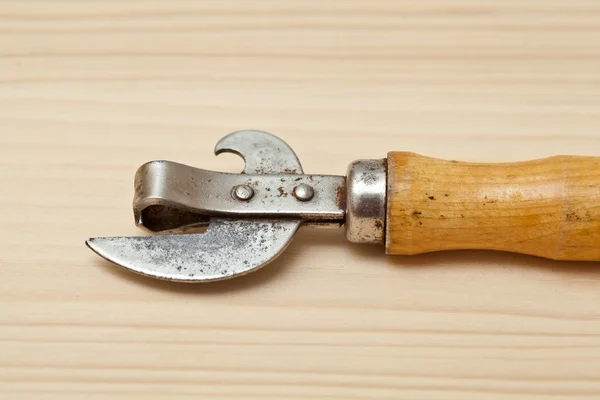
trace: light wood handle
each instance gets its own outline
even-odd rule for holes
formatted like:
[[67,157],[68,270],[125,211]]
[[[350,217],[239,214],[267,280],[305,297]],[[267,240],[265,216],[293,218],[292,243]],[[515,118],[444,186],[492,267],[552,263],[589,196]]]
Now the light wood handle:
[[481,164],[442,160],[404,152],[388,153],[388,196],[386,230],[386,253],[397,255],[406,255],[445,250],[468,249],[500,250],[528,254],[552,259],[600,261],[600,157],[559,156],[535,161],[500,164]]

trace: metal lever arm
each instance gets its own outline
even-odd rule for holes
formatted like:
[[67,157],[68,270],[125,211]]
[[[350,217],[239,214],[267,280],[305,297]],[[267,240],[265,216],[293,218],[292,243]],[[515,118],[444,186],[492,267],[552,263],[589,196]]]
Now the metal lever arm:
[[[153,161],[142,166],[136,174],[134,212],[137,224],[155,232],[176,230],[191,225],[207,225],[211,217],[230,217],[238,219],[254,218],[263,219],[297,219],[306,224],[332,224],[340,226],[344,223],[345,211],[345,178],[341,176],[286,174],[261,175],[257,174],[232,174],[205,170],[167,161]],[[299,199],[296,193],[299,187],[310,187],[313,192],[310,199]],[[236,197],[235,190],[241,187],[248,191],[247,198]]]

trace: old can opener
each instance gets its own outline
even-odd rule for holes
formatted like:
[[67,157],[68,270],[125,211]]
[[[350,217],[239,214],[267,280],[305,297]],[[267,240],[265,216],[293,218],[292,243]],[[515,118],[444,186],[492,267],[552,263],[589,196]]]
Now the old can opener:
[[[301,225],[345,227],[348,240],[352,242],[385,244],[387,254],[413,254],[452,249],[487,249],[517,252],[561,260],[600,260],[600,158],[563,156],[528,162],[504,164],[479,164],[440,160],[403,152],[389,152],[387,159],[356,161],[350,164],[346,176],[307,175],[293,150],[284,141],[266,132],[248,130],[232,133],[218,142],[214,153],[232,152],[246,160],[243,173],[235,174],[203,170],[168,161],[153,161],[142,166],[135,176],[134,214],[137,225],[160,235],[137,237],[90,238],[86,244],[100,256],[131,271],[155,278],[185,282],[202,282],[223,280],[252,272],[271,262],[283,252]],[[185,233],[200,227],[206,228],[205,233]]]

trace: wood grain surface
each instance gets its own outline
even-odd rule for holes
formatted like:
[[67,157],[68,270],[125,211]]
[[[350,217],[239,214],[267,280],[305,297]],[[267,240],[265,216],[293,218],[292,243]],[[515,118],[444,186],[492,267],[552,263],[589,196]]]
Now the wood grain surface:
[[508,163],[472,163],[428,157],[409,152],[389,152],[387,159],[388,170],[387,183],[386,253],[393,255],[412,255],[445,250],[485,250],[508,251],[558,260],[577,261],[600,261],[600,157],[556,156],[537,160]]
[[122,271],[98,258],[83,245],[88,236],[137,234],[131,212],[134,172],[143,162],[161,158],[228,172],[239,171],[243,163],[233,155],[212,156],[212,147],[221,136],[238,129],[257,128],[278,134],[294,147],[308,173],[342,174],[352,159],[385,157],[388,151],[411,151],[438,158],[491,162],[528,160],[559,154],[600,155],[600,2],[575,0],[419,1],[216,1],[0,1],[0,353],[0,399],[196,399],[201,398],[290,399],[585,399],[600,398],[600,265],[593,263],[556,262],[520,255],[468,250],[408,257],[385,256],[383,247],[347,244],[342,230],[304,229],[279,261],[240,280],[194,286],[157,282]]

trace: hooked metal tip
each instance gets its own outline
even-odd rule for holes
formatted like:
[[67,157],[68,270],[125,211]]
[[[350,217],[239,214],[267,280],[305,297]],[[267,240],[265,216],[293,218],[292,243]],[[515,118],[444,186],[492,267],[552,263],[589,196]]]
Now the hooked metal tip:
[[227,152],[236,154],[240,156],[245,160],[246,164],[243,172],[247,174],[303,174],[302,166],[296,154],[288,144],[278,137],[263,131],[255,130],[242,130],[230,134],[226,136],[217,143],[215,150],[216,155]]

